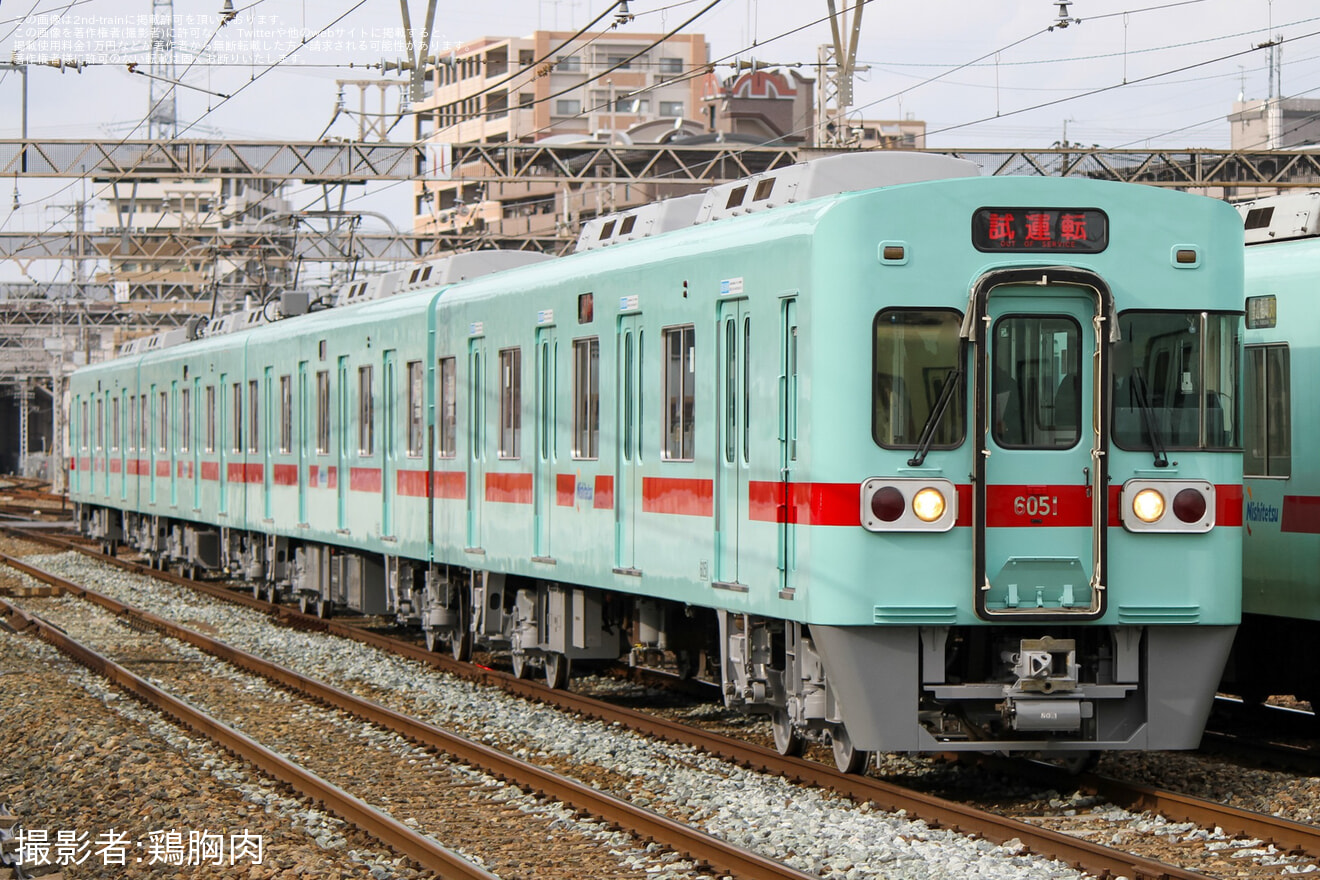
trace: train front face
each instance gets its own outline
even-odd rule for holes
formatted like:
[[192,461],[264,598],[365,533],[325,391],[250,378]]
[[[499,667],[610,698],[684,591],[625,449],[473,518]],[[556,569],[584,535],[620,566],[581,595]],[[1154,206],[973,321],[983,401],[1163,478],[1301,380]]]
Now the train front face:
[[[859,488],[861,529],[849,537],[860,564],[835,583],[870,626],[811,626],[857,745],[866,748],[1067,751],[1196,747],[1239,616],[1241,476],[1238,373],[1242,295],[1241,233],[1232,210],[1220,202],[1142,187],[1061,180],[995,178],[947,182],[890,193],[868,313],[872,438],[864,459],[875,469]],[[906,261],[885,265],[884,241],[906,246]],[[858,719],[851,710],[858,704],[879,707]],[[941,260],[921,259],[942,247]]]

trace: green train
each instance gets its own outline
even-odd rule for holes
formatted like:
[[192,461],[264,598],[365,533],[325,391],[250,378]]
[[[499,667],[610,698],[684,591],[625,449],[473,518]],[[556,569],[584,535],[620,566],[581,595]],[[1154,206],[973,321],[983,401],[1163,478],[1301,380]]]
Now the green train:
[[1228,204],[1155,188],[1071,179],[978,176],[974,163],[935,155],[878,152],[829,156],[588,222],[574,254],[556,259],[483,251],[346,286],[332,308],[232,314],[194,339],[138,339],[118,359],[80,369],[70,382],[70,484],[82,528],[109,548],[126,543],[162,564],[250,579],[254,591],[324,614],[343,608],[418,625],[432,649],[509,651],[515,671],[564,686],[571,665],[624,658],[718,681],[728,704],[770,717],[778,748],[789,754],[811,739],[831,743],[839,767],[858,771],[873,751],[1005,750],[1075,757],[1104,750],[1195,747],[1240,617],[1242,522],[1239,363],[1243,273],[1240,220]]
[[1254,702],[1276,694],[1295,695],[1320,709],[1320,660],[1315,650],[1320,630],[1320,468],[1295,441],[1308,435],[1320,416],[1311,396],[1312,383],[1320,368],[1320,330],[1313,321],[1315,280],[1320,271],[1320,192],[1302,192],[1259,199],[1238,205],[1246,233],[1246,313],[1244,339],[1244,497],[1243,622],[1223,687]]

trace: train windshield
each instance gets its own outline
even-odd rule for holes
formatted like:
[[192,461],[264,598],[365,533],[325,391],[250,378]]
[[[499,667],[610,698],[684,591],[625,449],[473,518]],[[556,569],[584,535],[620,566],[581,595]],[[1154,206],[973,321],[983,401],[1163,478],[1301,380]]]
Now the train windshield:
[[1119,316],[1122,340],[1113,346],[1111,364],[1114,443],[1121,448],[1130,450],[1159,449],[1238,449],[1241,445],[1239,419],[1239,315],[1201,312],[1156,312],[1128,311]]
[[[873,412],[873,437],[879,445],[890,448],[916,448],[945,383],[956,370],[959,358],[961,314],[953,310],[900,308],[881,311],[876,317],[874,327]],[[952,380],[957,383],[951,403],[933,428],[929,448],[955,448],[963,442],[966,424],[965,383],[959,375]]]

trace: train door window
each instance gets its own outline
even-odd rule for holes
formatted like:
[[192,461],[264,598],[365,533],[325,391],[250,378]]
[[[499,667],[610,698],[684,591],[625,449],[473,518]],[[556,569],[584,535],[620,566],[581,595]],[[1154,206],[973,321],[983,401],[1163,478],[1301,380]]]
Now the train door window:
[[330,383],[329,371],[321,370],[316,373],[317,391],[317,414],[316,451],[323,454],[328,453],[330,449],[331,428]]
[[158,450],[163,453],[169,451],[169,409],[168,392],[161,390],[158,394],[158,406],[157,410],[158,422]]
[[665,351],[664,392],[664,410],[665,428],[662,455],[667,460],[692,460],[694,447],[695,357],[695,329],[693,325],[663,330],[663,343]]
[[446,357],[439,360],[439,408],[438,455],[442,458],[454,458],[456,454],[456,357]]
[[292,452],[292,380],[291,375],[281,375],[280,380],[280,441],[279,448],[282,453]]
[[750,392],[751,374],[750,367],[751,361],[750,316],[745,316],[743,322],[743,371],[742,404],[743,408],[742,461],[745,465],[749,462],[750,442]]
[[232,443],[231,448],[233,452],[243,452],[243,417],[242,382],[233,382],[232,387]]
[[[886,448],[916,448],[947,382],[958,383],[950,390],[953,396],[933,430],[930,447],[936,449],[954,449],[964,441],[966,426],[965,381],[957,371],[961,350],[960,328],[962,317],[955,309],[884,309],[876,315],[873,326],[874,336],[872,390],[872,426],[875,443]],[[797,385],[797,335],[795,331],[790,339],[790,374]],[[796,457],[795,441],[791,457]]]
[[254,453],[260,451],[259,418],[260,407],[259,402],[259,380],[248,380],[248,410],[249,414],[248,437],[248,451]]
[[423,365],[421,361],[412,361],[407,363],[408,399],[408,415],[407,454],[412,457],[420,457],[424,449],[424,380]]
[[181,442],[180,446],[183,451],[189,450],[192,446],[191,430],[192,424],[192,413],[190,389],[184,387],[180,392],[180,408]]
[[127,447],[129,451],[137,451],[138,447],[138,437],[137,414],[138,400],[136,395],[128,395],[127,430],[128,430]]
[[500,438],[498,454],[500,458],[515,459],[520,456],[521,412],[521,353],[519,348],[500,350]]
[[217,410],[216,390],[214,385],[206,385],[204,393],[204,415],[205,425],[204,448],[207,453],[215,452],[217,445]]
[[80,430],[81,438],[80,447],[84,450],[89,449],[89,431],[88,408],[88,401],[82,400],[80,406],[81,414],[80,423],[81,421]]
[[374,410],[373,369],[371,365],[359,367],[359,454],[363,456],[371,456],[374,452]]
[[101,398],[97,397],[95,401],[95,420],[93,426],[93,437],[95,449],[99,452],[103,447],[103,437],[104,431],[102,422],[104,413],[103,402]]
[[1081,421],[1081,327],[1072,317],[1063,316],[1020,315],[1001,318],[995,325],[994,361],[990,384],[992,435],[1001,447],[1032,448],[1070,448],[1079,441]]
[[599,337],[573,340],[573,458],[578,459],[597,459],[599,452]]
[[1291,432],[1290,351],[1287,345],[1248,346],[1244,353],[1244,476],[1286,477],[1291,475]]
[[110,448],[116,451],[120,449],[120,433],[122,428],[121,421],[120,398],[116,397],[111,399],[111,419]]

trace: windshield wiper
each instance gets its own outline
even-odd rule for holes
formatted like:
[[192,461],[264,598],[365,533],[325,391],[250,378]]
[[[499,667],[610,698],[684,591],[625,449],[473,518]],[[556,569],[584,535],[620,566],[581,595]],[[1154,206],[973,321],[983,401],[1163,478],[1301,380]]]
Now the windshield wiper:
[[961,361],[966,359],[960,356],[960,362],[947,374],[934,407],[931,410],[920,434],[917,450],[907,463],[911,467],[922,466],[933,442],[934,434],[941,423],[963,372]]
[[1155,416],[1148,397],[1148,387],[1139,367],[1134,367],[1132,374],[1134,381],[1134,389],[1154,455],[1154,467],[1168,467],[1168,462],[1161,437],[1155,425]]

